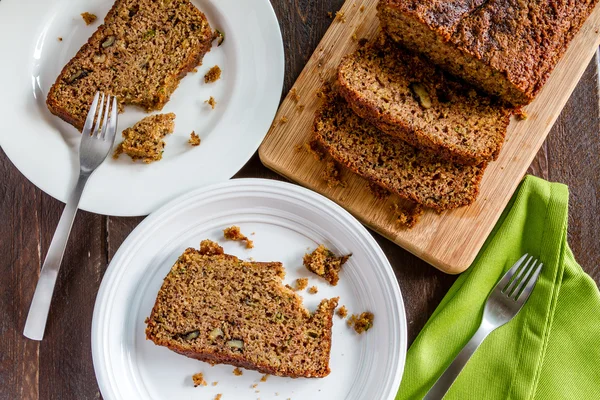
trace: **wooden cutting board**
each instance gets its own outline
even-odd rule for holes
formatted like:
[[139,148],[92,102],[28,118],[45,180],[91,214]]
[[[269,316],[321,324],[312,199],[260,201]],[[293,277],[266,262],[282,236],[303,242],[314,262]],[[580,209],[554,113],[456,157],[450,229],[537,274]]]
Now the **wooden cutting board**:
[[313,116],[320,103],[316,93],[324,81],[332,81],[341,58],[356,49],[360,38],[372,39],[377,33],[379,25],[376,13],[377,0],[347,0],[328,30],[294,85],[296,95],[288,94],[280,107],[274,123],[259,150],[261,160],[265,166],[296,182],[320,193],[338,203],[371,228],[442,271],[453,274],[460,273],[469,267],[513,194],[600,43],[600,5],[595,9],[573,41],[535,101],[525,108],[528,118],[524,121],[512,120],[509,126],[506,141],[498,160],[489,165],[483,178],[478,199],[470,206],[439,213],[427,211],[413,229],[405,229],[395,224],[392,204],[402,202],[396,195],[382,200],[374,197],[364,179],[347,171],[342,174],[346,187],[329,188],[321,177],[325,165],[306,152],[296,149],[310,139],[312,132]]

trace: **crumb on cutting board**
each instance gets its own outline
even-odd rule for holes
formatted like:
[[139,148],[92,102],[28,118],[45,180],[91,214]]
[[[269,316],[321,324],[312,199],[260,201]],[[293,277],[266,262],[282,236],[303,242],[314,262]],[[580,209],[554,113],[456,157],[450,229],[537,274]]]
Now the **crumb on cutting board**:
[[409,206],[403,206],[395,202],[392,206],[392,210],[396,224],[403,226],[410,229],[416,225],[425,211],[422,205],[416,203]]
[[356,333],[361,334],[367,331],[373,327],[374,314],[370,312],[364,312],[359,315],[354,314],[347,320],[347,324],[354,329]]
[[213,108],[214,110],[217,103],[213,96],[209,96],[211,97],[207,100],[205,100],[205,104],[206,103],[211,106],[212,110]]
[[192,376],[193,384],[194,382],[194,387],[203,386],[207,386],[207,382],[205,380],[203,376],[203,373],[197,373]]
[[337,164],[333,161],[328,161],[325,166],[325,168],[322,173],[321,177],[326,184],[330,188],[334,188],[339,186],[344,187],[347,185],[342,181],[341,176],[341,171]]
[[199,136],[194,132],[196,131],[192,131],[190,135],[190,139],[188,141],[189,144],[193,146],[198,146],[201,144],[201,140]]
[[288,120],[287,116],[282,116],[280,119],[280,123],[282,123],[283,124],[288,122]]
[[321,161],[325,158],[325,154],[321,148],[316,140],[312,140],[310,141],[305,143],[304,145],[304,149],[316,159],[314,160]]
[[300,99],[299,95],[298,95],[296,87],[293,87],[290,91],[289,95],[291,100],[295,101],[293,102],[298,102]]
[[391,192],[384,188],[372,182],[368,182],[368,187],[370,191],[375,198],[379,200],[384,200],[388,198],[391,194]]
[[87,12],[82,12],[81,15],[87,26],[95,22],[97,18],[98,17],[94,14]]
[[344,12],[342,11],[337,11],[335,15],[335,19],[340,22],[343,23],[347,22],[346,21],[346,17]]
[[221,76],[222,71],[218,65],[214,65],[205,75],[204,78],[204,82],[207,83],[211,83],[217,81]]
[[239,226],[232,226],[223,230],[225,239],[236,241],[246,241],[246,249],[253,249],[254,245],[253,241],[246,236],[242,234]]

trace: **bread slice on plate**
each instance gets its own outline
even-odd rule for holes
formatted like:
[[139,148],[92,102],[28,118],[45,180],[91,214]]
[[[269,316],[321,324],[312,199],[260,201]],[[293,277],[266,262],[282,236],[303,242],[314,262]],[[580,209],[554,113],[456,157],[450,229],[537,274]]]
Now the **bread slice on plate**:
[[426,54],[434,63],[472,83],[476,84],[488,93],[499,96],[507,102],[517,105],[527,104],[533,100],[566,50],[570,42],[594,8],[599,0],[530,0],[526,1],[508,0],[495,1],[475,0],[381,0],[378,4],[378,15],[383,27],[392,38],[413,50]]
[[315,138],[335,160],[359,175],[394,193],[401,197],[437,210],[445,210],[470,204],[475,200],[486,165],[471,166],[454,163],[440,159],[437,155],[411,146],[402,140],[382,133],[373,125],[357,116],[340,95],[330,94],[317,112],[314,123]]
[[471,165],[476,165],[496,158],[502,146],[512,110],[486,96],[479,95],[473,88],[452,78],[423,57],[401,49],[382,35],[372,45],[362,48],[344,58],[338,69],[339,91],[355,112],[375,125],[385,133],[398,137],[416,147],[434,151],[446,160]]
[[117,96],[120,109],[126,104],[137,105],[148,111],[162,109],[183,77],[200,63],[203,57],[210,49],[215,35],[203,13],[187,0],[156,1],[150,0],[116,0],[100,26],[63,69],[48,94],[46,103],[51,112],[81,130],[94,95],[98,90]]
[[158,295],[150,316],[147,320],[146,337],[157,344],[189,357],[215,364],[223,363],[280,376],[295,377],[324,377],[330,373],[329,362],[331,342],[332,317],[338,302],[337,298],[322,300],[316,311],[312,314],[303,307],[301,298],[290,289],[281,284],[285,274],[282,264],[278,262],[248,262],[226,254],[218,244],[205,239],[201,244],[200,250],[189,248],[181,255],[166,277]]

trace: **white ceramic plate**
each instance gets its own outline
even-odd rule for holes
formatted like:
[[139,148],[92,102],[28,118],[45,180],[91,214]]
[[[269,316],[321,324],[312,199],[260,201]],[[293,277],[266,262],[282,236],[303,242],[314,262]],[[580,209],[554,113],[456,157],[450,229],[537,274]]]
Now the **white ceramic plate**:
[[[125,241],[110,264],[100,287],[94,310],[92,328],[92,347],[94,367],[103,397],[108,400],[153,399],[214,399],[216,394],[223,393],[223,399],[327,399],[393,399],[399,386],[406,354],[406,323],[403,302],[394,272],[381,249],[364,227],[344,209],[322,196],[301,187],[275,181],[255,179],[239,179],[196,190],[171,202],[145,219]],[[313,312],[321,299],[338,296],[351,313],[375,312],[374,328],[359,336],[338,315],[334,316],[331,356],[331,375],[321,379],[269,377],[266,382],[260,382],[261,373],[245,370],[243,376],[234,376],[230,365],[214,366],[176,354],[145,339],[145,318],[149,315],[162,281],[180,254],[188,247],[198,247],[200,241],[207,238],[219,241],[228,253],[246,259],[261,261],[282,261],[286,271],[285,283],[291,284],[299,277],[309,278],[309,286],[316,285],[319,291],[314,295],[299,291],[307,308]],[[322,243],[338,254],[353,254],[342,270],[339,283],[335,288],[302,267],[302,255]],[[222,229],[235,224],[254,241],[255,248],[248,251],[242,243],[223,240]],[[201,371],[209,383],[207,387],[193,388],[191,376]],[[218,380],[217,387],[209,384]]]
[[[80,204],[80,208],[97,213],[121,216],[146,215],[173,198],[194,188],[229,179],[246,163],[259,146],[271,123],[280,100],[284,73],[284,54],[280,29],[269,0],[191,0],[206,15],[212,27],[225,32],[226,38],[222,46],[213,48],[205,57],[197,74],[190,73],[182,81],[162,112],[176,112],[176,131],[168,137],[163,160],[149,165],[134,163],[125,155],[118,160],[107,159],[90,179]],[[78,171],[78,144],[81,136],[74,128],[51,114],[45,106],[46,95],[62,68],[100,24],[112,4],[113,0],[1,0],[0,5],[0,87],[2,91],[0,98],[0,144],[11,161],[32,183],[50,195],[64,202],[75,182]],[[134,107],[130,107],[118,118],[120,131],[132,125],[147,114]],[[203,75],[213,65],[219,65],[223,71],[222,78],[215,83],[204,84]],[[95,13],[100,18],[93,24],[87,27],[79,14],[85,11]],[[202,138],[202,145],[193,147],[186,143],[193,129]],[[218,104],[214,111],[204,102],[212,95]],[[122,141],[118,132],[116,144]]]

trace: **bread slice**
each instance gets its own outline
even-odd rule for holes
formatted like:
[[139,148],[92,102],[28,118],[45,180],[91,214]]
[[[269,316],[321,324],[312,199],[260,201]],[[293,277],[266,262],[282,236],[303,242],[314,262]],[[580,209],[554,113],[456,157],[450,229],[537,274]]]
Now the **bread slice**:
[[478,193],[478,189],[486,164],[475,166],[462,165],[442,160],[435,154],[414,148],[401,140],[382,133],[373,125],[357,116],[340,96],[332,95],[327,97],[323,104],[317,112],[314,123],[314,133],[316,139],[334,159],[356,173],[404,198],[437,210],[451,209],[473,203]]
[[411,49],[425,54],[436,64],[510,103],[517,105],[527,104],[533,100],[566,50],[571,40],[597,4],[599,0],[492,0],[380,0],[378,4],[378,15],[383,27],[392,38]]
[[479,95],[471,88],[450,77],[421,56],[407,52],[381,36],[375,43],[344,58],[338,69],[339,91],[358,115],[368,120],[385,133],[398,137],[416,147],[432,150],[445,159],[463,164],[476,165],[496,158],[502,146],[512,110],[487,97]]
[[122,133],[124,140],[118,147],[115,152],[115,158],[122,153],[129,155],[134,160],[142,160],[147,163],[161,160],[165,144],[163,138],[167,135],[172,133],[174,129],[174,121],[176,116],[173,112],[166,114],[157,114],[146,117],[136,123],[133,127],[125,129]]
[[323,300],[312,315],[303,307],[301,297],[281,284],[285,274],[282,264],[278,262],[247,262],[223,253],[223,249],[216,243],[206,240],[201,243],[200,250],[189,248],[181,255],[166,277],[158,295],[150,316],[147,320],[146,337],[155,343],[192,358],[213,363],[223,363],[280,376],[297,377],[324,377],[330,373],[329,362],[331,342],[332,317],[337,304],[338,298]]
[[101,25],[62,70],[47,96],[47,106],[51,112],[81,130],[95,93],[100,91],[117,96],[121,112],[124,104],[138,105],[149,111],[162,109],[182,78],[200,63],[205,53],[209,51],[215,36],[204,14],[187,0],[154,1],[150,0],[116,0]]

